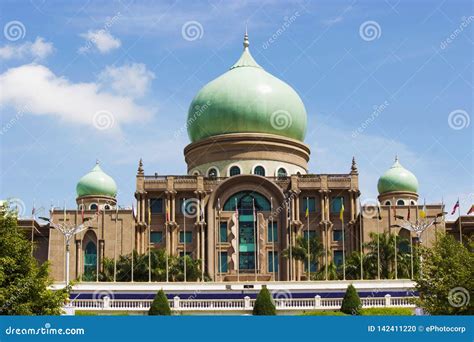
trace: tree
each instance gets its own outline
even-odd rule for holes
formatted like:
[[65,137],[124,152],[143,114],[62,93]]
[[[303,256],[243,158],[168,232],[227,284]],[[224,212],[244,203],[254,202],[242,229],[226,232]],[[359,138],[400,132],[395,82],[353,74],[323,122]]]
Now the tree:
[[270,293],[268,289],[264,286],[259,293],[255,302],[255,304],[253,310],[253,315],[265,315],[267,316],[276,315],[276,309],[272,298]]
[[157,293],[151,305],[149,310],[148,315],[158,315],[167,316],[171,315],[171,311],[167,297],[163,290],[162,289],[157,292]]
[[352,284],[350,284],[347,289],[343,299],[340,311],[347,314],[354,315],[359,315],[361,310],[362,306],[359,296],[355,288]]
[[[291,257],[296,260],[304,262],[307,266],[308,260],[308,242],[307,238],[299,235],[296,239],[296,242],[291,251]],[[310,260],[311,264],[318,264],[320,257],[324,254],[324,250],[322,242],[319,236],[310,237],[309,246]],[[283,251],[283,256],[290,259],[290,249],[288,248]],[[313,271],[312,278],[317,278]]]
[[438,234],[435,244],[432,248],[423,248],[420,250],[422,258],[421,270],[416,277],[416,288],[420,295],[418,304],[431,315],[474,315],[474,256],[472,246],[472,239],[466,246],[457,241],[450,235]]
[[0,213],[0,314],[5,315],[59,315],[62,311],[62,307],[68,296],[68,288],[56,291],[49,290],[47,287],[53,283],[49,275],[49,263],[44,263],[40,266],[37,261],[32,255],[32,245],[30,240],[26,236],[17,226],[17,216],[7,211]]

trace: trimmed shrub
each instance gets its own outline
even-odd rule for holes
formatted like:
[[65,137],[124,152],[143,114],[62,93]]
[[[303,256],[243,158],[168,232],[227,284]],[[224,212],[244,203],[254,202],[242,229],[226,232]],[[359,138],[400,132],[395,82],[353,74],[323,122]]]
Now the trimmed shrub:
[[253,315],[264,315],[268,316],[272,315],[276,315],[276,309],[272,298],[270,293],[266,287],[262,287],[262,288],[257,297],[253,310]]
[[361,309],[360,314],[360,315],[367,316],[412,316],[413,314],[413,310],[409,308],[386,308],[382,307],[380,308],[371,308]]
[[307,312],[302,315],[306,316],[346,316],[346,314],[340,311],[310,311],[312,312]]
[[359,315],[362,307],[361,301],[359,296],[355,288],[352,284],[350,284],[347,289],[344,297],[342,303],[340,311],[347,314],[352,315]]
[[168,300],[163,290],[159,290],[156,295],[151,305],[149,310],[148,315],[165,315],[163,316],[171,315],[171,309],[170,309]]

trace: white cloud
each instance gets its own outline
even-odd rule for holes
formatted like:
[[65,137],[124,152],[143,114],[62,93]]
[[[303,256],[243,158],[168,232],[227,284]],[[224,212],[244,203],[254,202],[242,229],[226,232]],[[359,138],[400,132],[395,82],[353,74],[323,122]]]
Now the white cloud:
[[120,47],[121,45],[121,41],[113,36],[107,31],[103,29],[99,30],[90,30],[86,33],[79,35],[87,40],[86,45],[80,48],[78,52],[84,53],[91,49],[93,45],[95,46],[100,53],[104,54],[109,52]]
[[151,81],[155,78],[155,74],[147,69],[145,64],[134,63],[132,64],[124,65],[119,67],[107,66],[106,69],[99,74],[99,81],[104,89],[110,89],[120,95],[136,97],[141,97],[145,95],[150,87]]
[[44,59],[50,55],[54,50],[53,44],[45,41],[43,37],[37,37],[34,42],[28,41],[22,44],[11,44],[0,47],[0,59],[8,60],[13,59],[17,59],[32,58],[35,60],[40,60]]
[[17,109],[21,108],[27,112],[36,115],[52,115],[65,122],[92,126],[98,129],[111,128],[112,131],[120,129],[120,125],[127,122],[148,119],[152,114],[150,110],[136,104],[133,98],[115,95],[101,90],[99,84],[93,82],[89,83],[74,83],[63,77],[57,76],[45,66],[33,64],[29,64],[7,70],[7,71],[0,75],[0,106],[13,106]]

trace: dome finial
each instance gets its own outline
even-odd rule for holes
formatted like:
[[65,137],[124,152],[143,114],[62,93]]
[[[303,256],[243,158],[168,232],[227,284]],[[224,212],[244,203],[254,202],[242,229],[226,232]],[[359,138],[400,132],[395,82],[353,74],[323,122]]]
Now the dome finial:
[[395,155],[395,162],[398,162],[399,160],[398,155]]
[[249,46],[249,39],[248,34],[247,23],[246,21],[246,25],[244,38],[243,47],[244,45],[244,50],[248,48]]
[[353,155],[351,169],[351,174],[357,174],[358,172],[358,170],[355,158]]
[[98,164],[100,163],[98,157],[96,160],[96,165],[100,165]]

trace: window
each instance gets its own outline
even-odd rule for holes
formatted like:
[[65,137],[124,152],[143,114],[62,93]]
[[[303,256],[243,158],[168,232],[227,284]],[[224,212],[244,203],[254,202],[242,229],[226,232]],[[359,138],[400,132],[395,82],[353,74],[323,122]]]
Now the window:
[[278,272],[278,268],[279,264],[278,259],[278,252],[274,251],[268,251],[268,259],[267,257],[268,263],[268,271],[269,273]]
[[239,175],[241,172],[240,168],[237,166],[233,166],[230,168],[229,175],[232,176]]
[[271,243],[274,242],[278,242],[278,233],[277,222],[273,221],[273,226],[272,224],[272,220],[269,219],[268,223],[267,236],[267,242]]
[[96,210],[98,209],[98,205],[96,203],[92,203],[89,207],[90,210]]
[[235,211],[236,202],[240,214],[251,215],[253,214],[253,203],[255,203],[255,209],[258,211],[270,211],[270,202],[267,198],[260,194],[256,192],[250,191],[241,191],[231,196],[225,203],[223,207],[225,211]]
[[89,241],[86,246],[84,253],[84,274],[83,279],[87,281],[95,280],[96,275],[97,261],[97,248],[95,243],[91,241]]
[[194,171],[193,174],[195,176],[199,176],[200,175],[199,171]]
[[179,241],[181,243],[191,243],[192,241],[192,232],[185,231],[187,232],[182,231],[180,232]]
[[228,253],[226,252],[220,252],[219,267],[219,271],[220,273],[224,273],[228,272]]
[[[318,263],[312,260],[310,260],[311,262],[310,272],[317,272],[318,268]],[[308,268],[308,258],[306,258],[304,264],[304,272],[307,272]]]
[[[309,234],[310,239],[313,239],[316,235],[316,231],[312,230],[311,231],[310,229]],[[304,230],[304,239],[307,240],[308,238],[308,230]]]
[[342,241],[342,230],[333,230],[333,241]]
[[257,175],[261,176],[265,176],[265,168],[264,170],[263,166],[256,166],[254,169],[254,174]]
[[214,168],[209,169],[208,173],[208,177],[211,178],[216,178],[218,177],[218,173],[217,169],[213,167]]
[[391,200],[390,202],[389,200],[385,202],[385,205],[390,206],[391,204]]
[[152,214],[163,213],[163,199],[161,198],[151,198],[150,201],[151,212]]
[[228,237],[227,222],[221,222],[220,225],[220,232],[219,230],[220,237],[220,241],[221,243],[228,242]]
[[340,213],[343,203],[343,197],[336,197],[332,199],[331,204],[331,213]]
[[343,263],[343,252],[340,250],[335,250],[334,253],[334,264],[338,267],[342,265]]
[[416,202],[412,200],[410,201],[411,205],[416,205]]
[[280,178],[285,178],[287,177],[287,173],[286,169],[282,168],[279,168],[277,172],[277,177]]
[[151,243],[161,243],[163,239],[163,233],[161,232],[151,232],[150,235]]
[[300,212],[305,213],[306,211],[307,205],[309,209],[309,212],[315,212],[316,210],[316,201],[315,197],[302,197],[304,198],[300,198]]
[[104,207],[105,210],[110,210],[111,209],[110,205],[106,204]]
[[401,199],[397,200],[397,205],[398,205],[402,206],[405,205],[405,201]]

